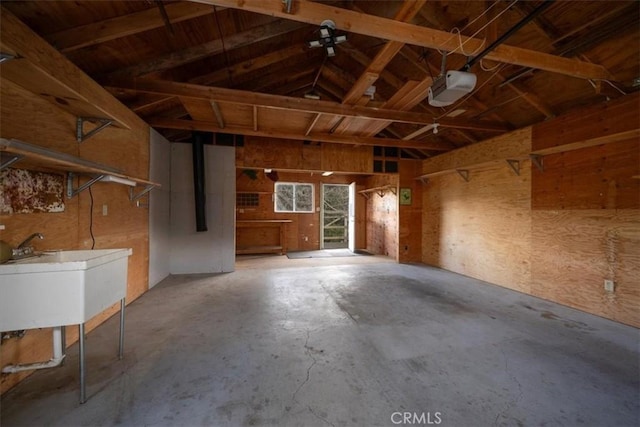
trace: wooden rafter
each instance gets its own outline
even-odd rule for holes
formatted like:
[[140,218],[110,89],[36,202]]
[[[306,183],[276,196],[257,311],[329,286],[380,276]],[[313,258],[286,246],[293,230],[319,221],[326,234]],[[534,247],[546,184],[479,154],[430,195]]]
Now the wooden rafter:
[[[73,28],[44,36],[46,40],[63,52],[67,52],[95,45],[119,38],[135,34],[163,26],[165,22],[161,15],[155,7],[146,10],[97,22]],[[179,2],[163,5],[170,22],[175,23],[213,13],[213,8],[207,5],[190,2]]]
[[[367,104],[362,98],[369,87],[379,78],[380,74],[405,44],[395,41],[389,41],[381,48],[371,62],[357,80],[350,90],[343,99],[344,104],[354,105],[358,104],[363,105]],[[405,1],[393,19],[404,22],[409,22],[417,14],[427,0],[420,0],[418,1]],[[338,133],[348,133],[353,120],[344,120],[334,131]],[[375,135],[372,129],[368,134]]]
[[338,135],[313,133],[306,135],[302,132],[285,132],[274,130],[261,129],[255,132],[252,126],[246,127],[230,127],[220,128],[215,122],[159,118],[149,119],[149,124],[153,127],[169,129],[178,129],[195,131],[216,132],[223,132],[241,135],[252,136],[259,136],[295,140],[307,140],[339,144],[392,147],[413,148],[437,151],[447,151],[454,147],[446,143],[436,142],[427,142],[407,141],[396,139],[353,136],[342,136]]
[[[305,0],[297,0],[295,13],[289,14],[283,11],[280,0],[197,0],[202,3],[212,4],[264,14],[316,25],[329,17],[335,22],[337,28],[364,35],[451,52],[456,51],[459,46],[458,41],[447,32],[414,25],[372,15],[366,15],[352,11]],[[534,68],[585,79],[609,79],[613,77],[600,65],[557,56],[528,49],[502,44],[486,55],[486,59]],[[471,52],[483,46],[482,40],[461,36],[462,42],[466,44]]]
[[239,33],[237,33],[224,39],[224,47],[222,39],[216,39],[203,44],[167,54],[127,67],[120,69],[101,78],[101,80],[109,81],[120,77],[141,76],[148,74],[165,70],[196,61],[215,54],[220,53],[225,49],[228,50],[236,48],[286,34],[299,29],[305,25],[284,20],[279,20],[274,22],[264,25]]
[[[160,80],[142,79],[121,80],[115,89],[119,88],[186,98],[202,99],[246,105],[257,105],[261,107],[335,115],[355,117],[394,122],[421,124],[433,123],[434,117],[429,114],[347,105],[326,101],[305,99],[236,90]],[[505,126],[497,123],[451,118],[443,118],[438,123],[443,127],[456,127],[466,129],[501,132],[509,129]]]

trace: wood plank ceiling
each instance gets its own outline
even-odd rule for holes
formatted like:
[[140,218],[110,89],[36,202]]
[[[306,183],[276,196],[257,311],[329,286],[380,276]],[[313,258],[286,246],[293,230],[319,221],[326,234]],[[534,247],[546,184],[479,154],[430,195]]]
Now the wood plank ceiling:
[[[211,0],[168,2],[149,1],[47,1],[3,2],[2,8],[16,16],[140,116],[174,142],[189,140],[194,130],[322,142],[401,147],[405,157],[422,158],[476,142],[559,115],[577,107],[601,103],[639,89],[640,70],[640,8],[636,1],[556,1],[470,69],[479,79],[474,92],[449,107],[430,107],[426,93],[440,70],[443,52],[448,52],[447,69],[456,70],[538,7],[543,1],[460,1],[370,1],[358,0],[313,2],[306,0],[292,0],[290,12],[283,0]],[[309,48],[307,42],[318,39],[320,22],[330,18],[335,22],[338,34],[347,36],[347,41],[336,46],[336,56],[328,57],[324,48]],[[20,83],[21,72],[3,65],[3,76]],[[375,86],[374,96],[364,95],[369,86]],[[304,98],[312,92],[321,99]]]

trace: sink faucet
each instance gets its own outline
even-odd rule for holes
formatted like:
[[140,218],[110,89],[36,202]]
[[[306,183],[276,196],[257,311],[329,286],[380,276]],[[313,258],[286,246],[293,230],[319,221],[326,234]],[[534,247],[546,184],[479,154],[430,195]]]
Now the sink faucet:
[[43,234],[39,233],[33,233],[28,237],[21,243],[17,246],[17,249],[21,249],[25,248],[28,243],[33,239],[35,238],[44,239],[44,238]]

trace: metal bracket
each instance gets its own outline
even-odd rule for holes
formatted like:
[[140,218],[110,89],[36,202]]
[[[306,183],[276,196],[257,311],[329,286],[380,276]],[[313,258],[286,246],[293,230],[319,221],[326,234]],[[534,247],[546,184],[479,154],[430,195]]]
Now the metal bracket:
[[368,200],[369,198],[370,200],[370,195],[369,193],[361,192],[362,193],[358,193],[360,194]]
[[[134,194],[134,187],[130,187],[129,190],[129,197],[130,201],[137,201],[151,191],[155,186],[151,184],[149,184],[145,186],[145,187],[142,191],[137,194]],[[137,206],[139,207],[139,203]]]
[[[113,123],[112,119],[89,117],[77,117],[76,124],[76,138],[78,143],[82,143],[87,139],[109,126]],[[98,126],[85,134],[83,130],[84,123],[85,121],[94,123],[97,122],[100,124]]]
[[381,198],[384,197],[385,194],[384,190],[377,190],[376,192]]
[[469,171],[467,170],[456,170],[457,173],[467,182],[469,182]]
[[76,175],[70,171],[67,176],[67,197],[72,198],[81,192],[90,187],[97,182],[102,179],[105,175],[98,175],[76,189],[73,188],[73,181]]
[[517,176],[520,176],[520,162],[519,160],[507,159],[506,161],[511,168]]
[[531,153],[530,158],[533,164],[537,167],[540,172],[544,172],[544,168],[543,155],[532,154]]
[[4,170],[24,157],[23,155],[14,155],[10,157],[5,161],[0,164],[0,170]]
[[393,187],[390,187],[389,190],[395,195],[397,195],[397,188]]

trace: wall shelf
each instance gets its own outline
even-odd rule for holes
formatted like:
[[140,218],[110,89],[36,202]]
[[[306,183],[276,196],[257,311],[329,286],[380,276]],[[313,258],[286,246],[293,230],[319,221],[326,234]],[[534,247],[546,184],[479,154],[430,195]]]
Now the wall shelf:
[[371,194],[375,193],[379,195],[380,197],[384,197],[386,191],[391,191],[394,195],[397,194],[397,189],[395,186],[391,185],[384,185],[386,186],[382,186],[370,188],[358,191],[358,193],[362,195],[368,199],[370,198]]
[[[0,171],[10,166],[24,163],[25,168],[49,171],[65,172],[67,176],[67,196],[70,198],[104,178],[108,176],[131,182],[136,185],[130,188],[130,201],[136,201],[154,188],[159,188],[160,184],[146,180],[126,175],[121,170],[64,153],[58,152],[47,148],[13,139],[0,138],[0,153],[2,157],[0,161]],[[90,176],[91,180],[76,189],[72,188],[75,175],[81,174]],[[138,187],[142,187],[142,191],[133,191]]]

